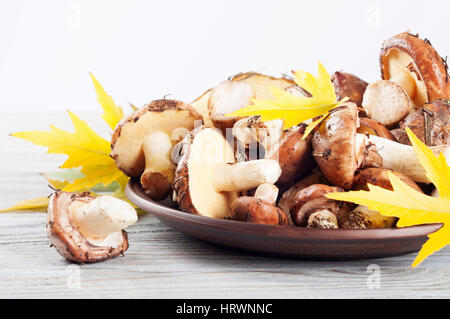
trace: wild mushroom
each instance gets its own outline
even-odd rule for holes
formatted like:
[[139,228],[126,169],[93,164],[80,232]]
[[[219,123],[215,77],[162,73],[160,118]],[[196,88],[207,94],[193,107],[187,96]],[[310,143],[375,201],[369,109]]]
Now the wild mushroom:
[[[377,136],[371,135],[356,134],[356,140],[361,141],[358,143],[368,143],[377,150],[377,152],[382,159],[382,168],[386,168],[406,175],[414,181],[424,183],[430,183],[425,170],[418,160],[416,153],[412,146],[403,144]],[[442,153],[447,160],[447,163],[450,164],[450,146],[448,145],[431,146],[430,148],[436,156]]]
[[282,173],[277,183],[281,185],[288,185],[309,173],[315,165],[311,155],[311,137],[303,139],[306,125],[302,124],[283,131],[283,120],[278,120],[261,122],[259,117],[255,116],[247,119],[243,119],[235,123],[232,133],[241,145],[248,146],[255,141],[263,146],[265,153],[264,158],[276,160],[279,162],[282,169]]
[[[378,211],[369,210],[366,206],[359,205],[341,220],[341,228],[353,229],[370,228],[389,228],[395,226],[397,219],[398,218],[381,215]],[[421,188],[411,179],[407,176],[401,173],[382,168],[370,168],[360,171],[355,177],[353,187],[354,190],[362,190],[369,191],[368,184],[378,186],[389,190],[393,190],[388,173],[391,172],[399,178],[399,179],[418,192],[422,192]]]
[[[338,192],[343,192],[343,189],[339,187],[335,187],[321,184],[314,184],[298,191],[292,198],[288,206],[291,218],[295,225],[301,227],[305,227],[307,226],[310,215],[320,210],[324,210],[326,209],[336,214],[346,205],[336,201],[326,199],[324,194]],[[308,203],[312,204],[307,205]]]
[[[209,95],[208,103],[207,107],[208,113],[207,117],[211,119],[213,126],[219,128],[226,136],[226,129],[229,128],[231,129],[236,121],[242,117],[227,117],[223,115],[252,104],[251,98],[260,99],[273,99],[274,97],[268,86],[284,89],[295,84],[292,80],[284,78],[277,78],[253,72],[248,73],[242,73],[232,77],[228,80],[221,83],[209,92],[204,94]],[[205,97],[202,103],[199,99],[195,104],[195,107],[204,108],[204,101]]]
[[364,93],[362,105],[368,117],[379,122],[387,127],[392,127],[408,115],[414,108],[405,90],[399,85],[394,82],[385,80],[379,80],[369,85]]
[[183,141],[182,156],[177,168],[173,189],[180,208],[186,212],[199,215],[218,218],[230,218],[230,204],[238,192],[252,189],[264,183],[274,184],[281,174],[281,168],[277,161],[266,159],[235,163],[233,148],[217,129],[199,127],[187,135]]
[[398,83],[406,92],[416,107],[421,107],[427,102],[442,98],[446,99],[450,98],[450,80],[446,61],[440,56],[427,39],[423,40],[416,35],[405,32],[392,37],[384,42],[381,50],[380,59],[381,74],[383,79],[392,81]]
[[349,73],[341,72],[335,72],[331,78],[333,83],[338,100],[340,100],[346,97],[349,97],[349,101],[355,103],[359,107],[362,105],[363,95],[368,85],[368,83],[354,75]]
[[93,197],[86,193],[80,195],[59,191],[52,195],[48,206],[47,225],[47,234],[52,244],[62,256],[69,260],[82,263],[98,262],[118,256],[128,249],[128,241],[127,234],[123,229],[137,222],[137,214],[133,207],[124,201],[108,196]]
[[[353,179],[356,171],[361,168],[366,167],[381,167],[383,161],[371,143],[367,142],[365,135],[356,133],[358,125],[358,112],[356,104],[348,102],[333,110],[330,114],[320,125],[315,131],[312,139],[313,155],[326,179],[332,184],[348,190],[352,187]],[[361,138],[355,138],[359,134]]]
[[246,196],[240,197],[234,200],[231,206],[231,218],[234,220],[252,223],[272,225],[289,225],[289,220],[288,215],[282,210],[275,205],[278,194],[278,188],[271,184],[262,184],[257,188],[253,197]]
[[450,134],[444,121],[439,116],[437,112],[433,112],[426,108],[422,108],[408,115],[400,124],[400,130],[404,130],[404,133],[397,133],[399,137],[399,142],[403,142],[408,145],[411,145],[409,139],[404,138],[406,134],[405,128],[409,127],[420,140],[428,146],[445,145],[450,143]]
[[373,135],[378,136],[395,141],[396,141],[396,139],[392,132],[383,125],[380,123],[374,120],[367,118],[360,118],[359,121],[360,125],[357,129],[357,133]]
[[172,162],[170,157],[172,145],[176,143],[188,132],[194,128],[196,122],[201,120],[200,116],[189,106],[179,101],[162,99],[153,101],[143,108],[137,111],[120,123],[116,128],[112,137],[111,148],[112,146],[111,157],[115,160],[117,167],[130,177],[141,177],[141,183],[144,189],[153,200],[162,200],[169,194],[173,180],[175,166]]

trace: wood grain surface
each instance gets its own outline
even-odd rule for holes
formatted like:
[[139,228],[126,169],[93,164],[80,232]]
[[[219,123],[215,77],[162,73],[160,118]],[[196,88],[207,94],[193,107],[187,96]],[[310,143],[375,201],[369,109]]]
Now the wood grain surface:
[[[124,256],[100,263],[79,266],[65,261],[50,245],[45,233],[45,214],[40,212],[0,213],[0,298],[7,298],[244,298],[413,298],[450,297],[450,249],[446,248],[427,259],[424,263],[415,269],[409,268],[416,254],[381,259],[346,262],[317,262],[271,258],[252,255],[226,249],[193,239],[162,224],[149,214],[141,216],[137,224],[129,228],[130,247]],[[64,161],[64,156],[45,154],[45,149],[8,136],[10,132],[25,130],[46,129],[50,123],[65,129],[71,130],[68,114],[34,114],[0,113],[0,208],[5,208],[20,200],[48,195],[50,191],[40,173],[53,171]],[[99,121],[97,114],[79,114],[97,129],[107,131],[107,127]]]

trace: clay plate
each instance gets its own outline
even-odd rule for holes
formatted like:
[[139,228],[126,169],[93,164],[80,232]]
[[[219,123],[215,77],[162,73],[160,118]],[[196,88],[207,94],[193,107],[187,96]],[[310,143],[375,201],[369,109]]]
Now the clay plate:
[[145,193],[137,180],[130,180],[126,189],[127,197],[136,205],[145,211],[153,214],[162,222],[183,233],[205,241],[253,253],[283,257],[318,260],[350,260],[388,257],[410,253],[418,251],[427,239],[427,235],[440,229],[443,224],[430,224],[397,229],[325,230],[284,226],[275,226],[252,224],[230,220],[217,219],[188,214],[178,210],[174,204],[169,201],[157,202],[152,201]]

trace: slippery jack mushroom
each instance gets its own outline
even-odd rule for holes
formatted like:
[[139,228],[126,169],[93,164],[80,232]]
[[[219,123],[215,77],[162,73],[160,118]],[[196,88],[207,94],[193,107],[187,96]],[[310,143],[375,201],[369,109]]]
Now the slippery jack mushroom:
[[188,134],[184,139],[182,145],[182,156],[177,166],[176,175],[173,185],[174,194],[181,210],[193,214],[217,218],[231,218],[230,204],[237,196],[238,192],[252,189],[262,184],[274,184],[281,174],[281,168],[277,161],[265,159],[235,163],[234,150],[218,129],[199,127]]
[[[383,216],[377,211],[370,210],[365,206],[359,205],[347,215],[341,224],[341,228],[352,229],[377,228],[394,228],[397,221],[397,217]],[[402,181],[415,190],[422,193],[421,189],[414,181],[404,174],[387,169],[379,168],[370,168],[360,171],[355,177],[353,187],[354,190],[360,190],[369,191],[368,184],[378,186],[390,190],[394,190],[390,182],[388,173],[391,172]]]
[[287,214],[282,210],[276,206],[276,201],[278,194],[278,188],[272,184],[261,184],[256,190],[253,197],[245,196],[240,197],[234,200],[231,206],[231,218],[234,220],[252,223],[272,225],[289,225],[290,220]]
[[255,142],[263,147],[265,151],[264,158],[268,159],[277,160],[281,165],[282,173],[277,183],[281,185],[288,185],[296,181],[311,171],[314,166],[314,161],[311,155],[311,136],[305,139],[303,137],[306,125],[302,124],[283,131],[283,120],[277,120],[262,122],[259,116],[252,116],[252,117],[240,120],[233,126],[232,132],[239,144],[247,148]]
[[193,108],[179,101],[162,99],[153,101],[118,124],[112,137],[111,146],[112,150],[110,155],[115,160],[117,167],[130,177],[140,177],[142,186],[148,195],[154,200],[162,200],[170,193],[176,167],[171,160],[171,150],[173,145],[182,139],[184,135],[195,127],[197,121],[201,124],[201,117]]
[[369,143],[365,134],[357,134],[357,128],[359,125],[358,116],[358,112],[356,104],[348,102],[333,110],[314,132],[312,139],[313,155],[321,171],[327,180],[332,184],[347,190],[351,189],[354,176],[357,170],[366,167],[381,167],[383,161],[376,149],[371,143]]
[[416,108],[422,107],[425,103],[439,99],[446,99],[450,98],[450,79],[448,73],[446,60],[443,59],[432,46],[429,40],[422,40],[416,35],[406,32],[392,37],[384,42],[382,48],[380,55],[380,63],[382,79],[393,81],[403,88]]
[[338,71],[333,74],[331,78],[338,100],[341,100],[348,96],[350,102],[356,103],[358,107],[361,107],[364,93],[368,85],[367,82],[352,74]]
[[133,207],[126,202],[110,196],[91,197],[88,193],[78,194],[59,191],[52,195],[48,206],[47,225],[47,234],[52,244],[64,258],[81,263],[89,263],[98,262],[118,256],[128,249],[128,237],[124,229],[137,221],[137,214]]

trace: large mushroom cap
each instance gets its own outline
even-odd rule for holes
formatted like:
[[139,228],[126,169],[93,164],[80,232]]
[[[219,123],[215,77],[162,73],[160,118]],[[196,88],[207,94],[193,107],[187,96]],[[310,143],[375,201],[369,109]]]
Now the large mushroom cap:
[[52,244],[62,256],[69,260],[82,263],[87,263],[98,262],[118,256],[128,249],[128,240],[127,233],[123,230],[110,234],[106,240],[101,244],[85,237],[78,229],[71,218],[69,211],[72,205],[84,205],[89,203],[95,198],[85,193],[81,195],[59,191],[52,195],[48,206],[47,225],[47,234]]
[[417,107],[420,107],[429,101],[441,98],[450,98],[450,81],[445,60],[439,55],[428,40],[422,40],[418,36],[407,33],[401,33],[385,41],[381,50],[380,59],[381,72],[383,80],[394,80],[402,78],[400,83],[406,90]]
[[178,165],[175,180],[173,184],[174,192],[181,210],[190,213],[209,217],[222,218],[230,217],[230,203],[236,196],[236,192],[220,192],[215,190],[213,186],[213,178],[216,173],[216,168],[222,164],[234,163],[235,161],[233,149],[223,136],[220,131],[211,128],[199,127],[187,135],[183,141],[183,156]]
[[143,108],[138,110],[118,124],[112,137],[111,146],[111,156],[116,162],[117,167],[123,171],[126,175],[133,177],[140,177],[145,167],[145,158],[143,150],[143,142],[145,137],[154,132],[161,131],[167,133],[175,143],[182,138],[182,132],[186,133],[194,128],[196,120],[202,119],[194,109],[180,101],[163,99],[153,101]]
[[332,112],[327,119],[323,121],[314,134],[312,139],[313,153],[314,157],[326,179],[330,181],[333,185],[339,186],[345,189],[350,189],[353,182],[354,175],[361,163],[361,158],[364,151],[364,145],[357,145],[356,132],[358,124],[358,112],[356,104],[350,102],[344,104]]
[[332,79],[333,85],[335,89],[336,94],[339,100],[349,96],[350,102],[353,102],[359,106],[362,106],[363,95],[368,85],[367,82],[352,74],[338,71],[333,74]]

